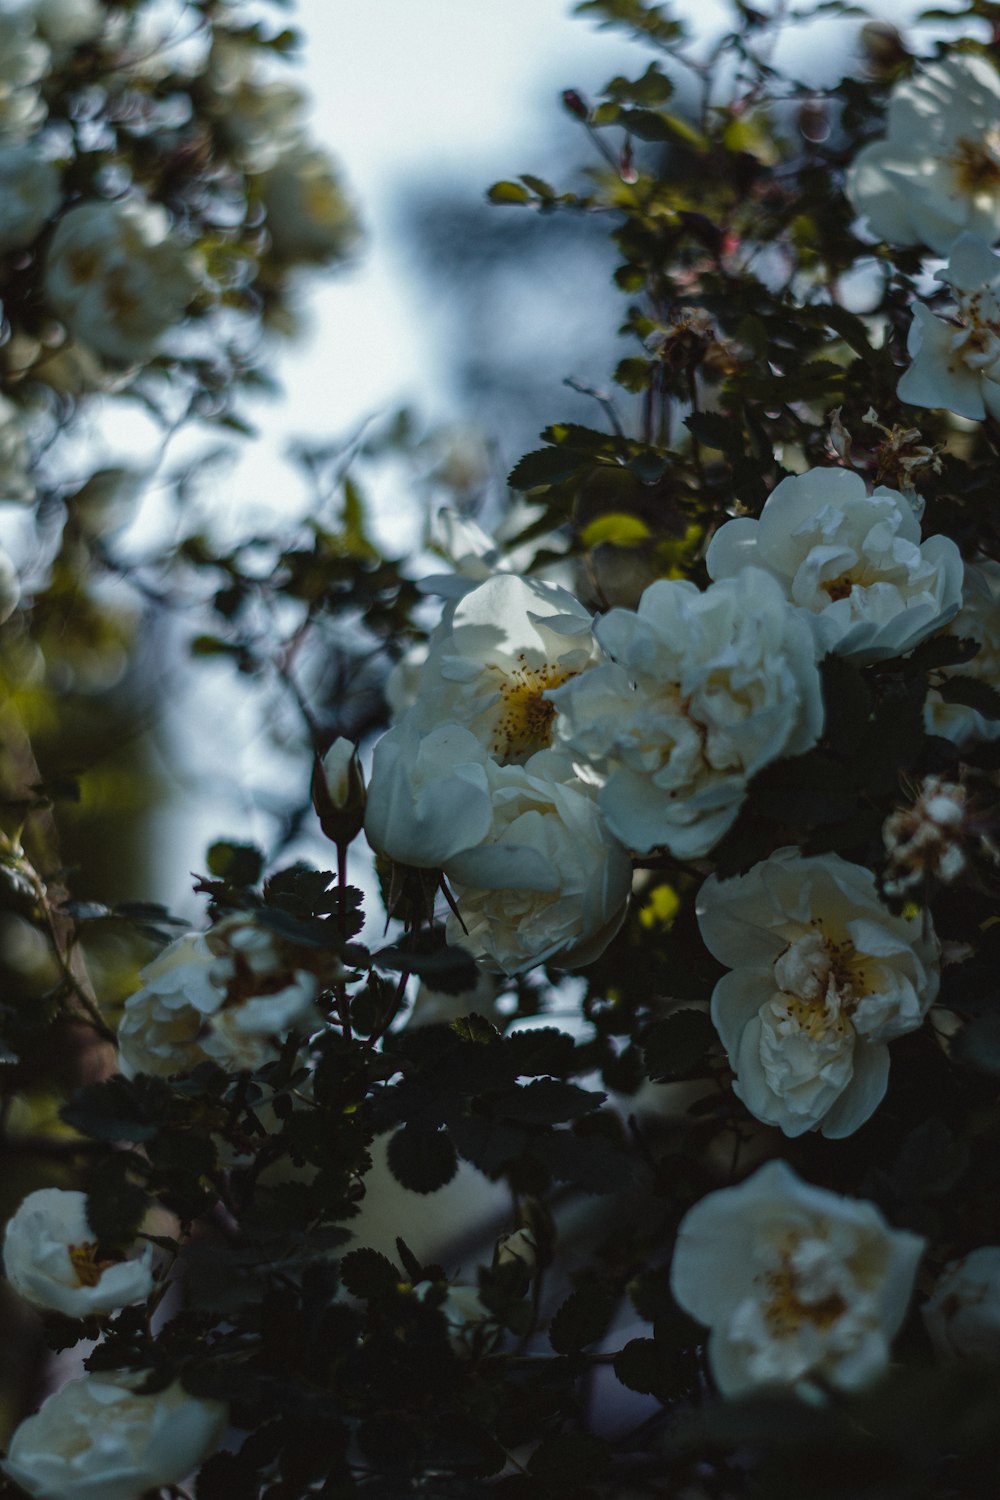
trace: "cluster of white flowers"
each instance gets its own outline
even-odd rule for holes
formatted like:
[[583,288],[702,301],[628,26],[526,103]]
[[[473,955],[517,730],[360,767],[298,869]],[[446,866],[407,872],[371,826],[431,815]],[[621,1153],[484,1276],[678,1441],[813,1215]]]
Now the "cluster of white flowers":
[[925,1241],[913,1234],[890,1228],[874,1205],[846,1198],[802,1182],[783,1161],[771,1161],[739,1185],[710,1193],[691,1209],[680,1225],[671,1271],[671,1287],[680,1306],[710,1329],[708,1355],[713,1377],[724,1396],[741,1397],[759,1388],[786,1387],[806,1396],[818,1396],[827,1385],[847,1392],[864,1388],[887,1370],[891,1343],[906,1314]]
[[250,918],[234,914],[203,933],[189,933],[175,940],[141,972],[142,987],[126,1000],[118,1032],[119,1063],[126,1076],[144,1073],[165,1077],[190,1070],[208,1059],[229,1070],[256,1069],[277,1056],[281,1043],[292,1029],[308,1036],[323,1022],[316,1001],[320,986],[316,974],[298,966],[282,952],[279,942]]

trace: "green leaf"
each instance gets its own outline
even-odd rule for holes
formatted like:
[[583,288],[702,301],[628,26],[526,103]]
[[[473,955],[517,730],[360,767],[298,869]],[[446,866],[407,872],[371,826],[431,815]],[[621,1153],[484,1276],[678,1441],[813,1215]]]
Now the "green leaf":
[[525,187],[517,183],[509,181],[499,181],[490,187],[487,194],[488,200],[494,204],[505,205],[523,205],[531,203],[531,196]]
[[607,86],[605,92],[619,102],[651,106],[664,103],[673,95],[674,87],[670,79],[663,74],[656,62],[651,62],[644,74],[638,80],[630,81],[621,76],[616,76]]
[[647,390],[651,384],[654,366],[650,360],[639,357],[630,357],[621,360],[616,367],[613,378],[617,384],[634,393],[638,393]]
[[536,176],[529,174],[521,174],[521,182],[540,198],[548,200],[554,200],[556,196],[555,189],[546,181]]
[[579,472],[589,461],[586,456],[568,447],[553,447],[530,452],[517,463],[507,476],[507,483],[512,489],[529,490],[564,481]]
[[597,1108],[607,1096],[603,1093],[587,1091],[573,1084],[551,1079],[541,1079],[494,1095],[492,1102],[497,1112],[508,1120],[539,1125],[553,1124],[575,1119]]
[[217,841],[210,846],[207,852],[207,865],[210,873],[232,885],[244,887],[254,886],[259,879],[264,865],[264,855],[255,845],[235,843],[226,841]]
[[686,1076],[702,1061],[705,1055],[719,1040],[708,1013],[693,1009],[679,1009],[671,1015],[650,1025],[643,1038],[643,1052],[647,1071],[652,1081],[664,1081]]
[[364,1300],[379,1299],[397,1291],[402,1276],[397,1267],[383,1254],[371,1248],[364,1247],[350,1252],[341,1259],[340,1270],[342,1284],[351,1295]]
[[152,1140],[169,1114],[171,1098],[170,1089],[163,1080],[142,1075],[132,1080],[117,1075],[111,1079],[85,1087],[60,1111],[61,1118],[72,1127],[97,1140],[110,1141],[146,1142]]
[[692,412],[685,420],[685,424],[697,440],[707,446],[722,452],[728,456],[743,453],[745,446],[744,436],[741,424],[735,419],[716,412]]
[[549,1340],[556,1353],[563,1355],[573,1354],[602,1339],[607,1332],[615,1310],[616,1299],[602,1288],[588,1285],[571,1293],[554,1315],[549,1328]]
[[945,702],[969,707],[979,713],[988,720],[1000,719],[1000,692],[984,680],[972,676],[956,675],[945,678],[936,684],[936,689]]
[[92,1175],[87,1193],[86,1216],[101,1251],[123,1254],[133,1245],[139,1228],[153,1201],[145,1189],[129,1180],[127,1157],[114,1153],[99,1164]]
[[458,1170],[458,1160],[454,1144],[447,1130],[441,1129],[432,1130],[409,1123],[396,1132],[389,1142],[387,1159],[390,1170],[397,1181],[404,1187],[416,1193],[426,1194],[435,1192],[452,1180]]
[[699,151],[706,151],[708,144],[704,136],[692,125],[677,116],[657,110],[636,108],[620,110],[618,123],[623,126],[633,135],[650,142],[672,142],[681,144]]
[[379,951],[372,956],[372,963],[383,969],[413,973],[427,982],[432,989],[451,995],[461,994],[474,989],[479,979],[479,970],[467,950],[443,945],[428,952],[414,951],[394,945]]

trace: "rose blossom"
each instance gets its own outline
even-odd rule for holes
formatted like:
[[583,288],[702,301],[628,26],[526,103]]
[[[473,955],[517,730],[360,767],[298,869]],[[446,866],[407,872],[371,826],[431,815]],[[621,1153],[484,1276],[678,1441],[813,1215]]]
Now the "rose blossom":
[[549,692],[592,668],[600,658],[590,614],[568,590],[540,580],[499,573],[484,580],[447,607],[443,621],[432,636],[428,656],[421,670],[413,721],[424,732],[445,721],[463,725],[478,739],[492,758],[502,764],[523,763],[536,752],[552,746],[557,712]]
[[444,872],[451,885],[458,910],[447,919],[448,941],[468,949],[487,969],[513,975],[545,962],[572,969],[593,962],[605,949],[622,923],[631,885],[631,863],[626,852],[606,830],[591,787],[577,777],[567,756],[543,750],[522,766],[487,763],[485,769],[491,805],[491,825],[484,841],[444,862]]
[[645,590],[637,611],[614,608],[596,622],[595,635],[612,661],[583,673],[549,695],[557,710],[556,731],[576,759],[586,761],[601,785],[598,803],[611,831],[627,846],[641,853],[664,846],[681,859],[705,855],[736,820],[751,776],[775,758],[802,753],[816,742],[823,724],[823,705],[814,641],[769,575],[754,567],[701,591],[688,581],[658,581]]
[[957,307],[949,320],[935,315],[924,303],[916,303],[906,345],[913,362],[898,381],[897,394],[904,403],[936,409],[945,409],[972,420],[983,420],[987,414],[1000,418],[1000,260],[981,237],[966,232],[952,246],[948,267],[936,276],[954,290]]
[[76,1318],[104,1315],[148,1298],[154,1286],[151,1270],[153,1246],[137,1240],[124,1258],[99,1259],[96,1239],[86,1215],[86,1195],[79,1191],[45,1188],[29,1193],[7,1224],[3,1248],[4,1271],[13,1289],[35,1306]]
[[882,486],[869,496],[861,476],[840,468],[820,468],[782,480],[767,499],[758,521],[745,516],[726,522],[713,537],[705,560],[711,577],[718,579],[737,576],[747,567],[764,568],[777,579],[786,597],[807,615],[815,631],[820,648],[867,662],[907,652],[952,618],[961,605],[962,560],[957,547],[948,537],[934,536],[921,543],[919,522],[907,498]]
[[315,1002],[319,987],[316,975],[298,967],[280,951],[271,934],[255,925],[250,917],[234,916],[224,920],[205,933],[189,933],[175,940],[139,974],[144,986],[126,1000],[118,1032],[119,1061],[126,1077],[142,1072],[165,1077],[189,1071],[208,1058],[229,1070],[256,1069],[277,1055],[278,1045],[291,1029],[310,1033],[322,1023]]
[[142,1394],[133,1389],[135,1378],[103,1374],[74,1379],[44,1401],[38,1412],[20,1423],[10,1441],[7,1458],[0,1466],[24,1490],[42,1500],[138,1500],[149,1492],[181,1481],[220,1444],[228,1417],[223,1403],[189,1396],[178,1382],[155,1394]]
[[739,1185],[712,1192],[695,1205],[680,1223],[671,1271],[672,1294],[683,1309],[710,1328],[707,1357],[718,1388],[725,1397],[740,1397],[763,1387],[789,1387],[803,1395],[815,1395],[826,1383],[846,1392],[864,1388],[887,1369],[891,1341],[905,1318],[924,1241],[912,1233],[891,1229],[873,1204],[847,1198],[802,1182],[783,1161],[770,1161]]
[[171,237],[169,220],[163,207],[135,198],[120,202],[86,201],[71,208],[58,224],[49,249],[45,277],[46,296],[74,339],[114,363],[134,363],[153,356],[164,332],[181,321],[198,287],[198,260],[188,248]]
[[1000,1246],[984,1246],[945,1266],[930,1297],[921,1310],[925,1325],[938,1358],[945,1360],[972,1358],[995,1360],[1000,1358]]
[[925,68],[895,86],[888,108],[886,137],[863,147],[849,170],[845,190],[854,210],[867,218],[871,233],[896,245],[923,244],[943,255],[962,230],[970,230],[992,241],[1000,235],[1000,82],[996,69],[981,55],[955,53]]
[[732,970],[716,983],[710,1011],[737,1077],[733,1089],[754,1116],[794,1137],[817,1127],[830,1138],[847,1137],[869,1118],[885,1094],[889,1065],[888,1041],[920,1026],[938,989],[938,944],[932,934],[925,936],[924,917],[894,916],[879,903],[872,872],[832,854],[803,857],[786,847],[741,876],[723,882],[710,875],[698,896],[698,917],[702,938],[712,955]]

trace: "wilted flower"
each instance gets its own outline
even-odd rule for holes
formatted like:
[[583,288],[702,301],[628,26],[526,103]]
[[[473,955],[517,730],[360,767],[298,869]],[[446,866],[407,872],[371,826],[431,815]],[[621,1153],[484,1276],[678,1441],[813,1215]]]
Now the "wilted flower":
[[966,795],[964,786],[947,782],[938,777],[927,777],[921,784],[913,804],[905,808],[897,808],[883,824],[883,838],[888,858],[885,890],[891,894],[900,895],[922,884],[930,876],[944,884],[953,882],[966,867],[967,860],[963,845],[965,837]]
[[770,1161],[740,1185],[710,1193],[690,1210],[680,1225],[671,1271],[672,1292],[682,1308],[709,1328],[708,1358],[717,1386],[725,1397],[739,1397],[765,1387],[782,1387],[813,1396],[827,1384],[848,1392],[866,1387],[888,1368],[891,1341],[905,1318],[924,1241],[912,1233],[892,1229],[873,1204],[846,1198],[802,1182],[783,1161]]
[[945,1266],[930,1297],[922,1309],[925,1326],[938,1357],[944,1360],[971,1358],[994,1360],[1000,1359],[1000,1246],[984,1246]]
[[781,480],[767,500],[758,520],[743,516],[725,523],[714,535],[705,560],[712,578],[737,577],[746,567],[764,568],[777,579],[786,597],[810,618],[821,649],[869,661],[905,653],[955,616],[961,604],[962,559],[952,539],[937,535],[923,542],[913,506],[904,496],[880,486],[870,497],[860,476],[843,468],[816,469]]
[[37,34],[30,14],[24,11],[18,12],[8,8],[0,13],[0,144],[25,140],[45,119],[47,111],[38,86],[50,62],[50,50]]
[[300,141],[281,153],[271,168],[258,179],[260,195],[266,210],[272,253],[277,262],[290,266],[304,264],[325,265],[346,259],[355,248],[360,234],[358,220],[327,153]]
[[104,1374],[75,1379],[46,1399],[38,1412],[20,1424],[12,1436],[2,1469],[28,1493],[44,1500],[138,1500],[147,1493],[180,1482],[218,1446],[226,1428],[227,1412],[223,1403],[188,1396],[178,1381],[150,1396],[136,1392],[128,1378]]
[[205,933],[189,933],[173,941],[140,975],[144,986],[126,1000],[118,1032],[119,1060],[126,1077],[142,1072],[165,1077],[189,1071],[208,1058],[227,1069],[256,1069],[276,1056],[280,1043],[291,1030],[310,1032],[322,1023],[315,1002],[319,987],[316,975],[296,965],[296,957],[283,953],[275,937],[246,916],[228,917]]
[[153,1245],[137,1240],[124,1257],[102,1255],[86,1215],[86,1195],[79,1191],[45,1188],[29,1193],[7,1224],[3,1247],[3,1268],[13,1289],[35,1306],[76,1318],[105,1315],[123,1307],[145,1301],[153,1291],[152,1263]]
[[59,205],[61,198],[59,170],[31,145],[0,147],[0,253],[22,249],[32,243]]
[[575,777],[571,761],[557,752],[541,751],[522,766],[486,762],[487,792],[492,813],[485,839],[443,863],[458,908],[447,923],[448,941],[468,949],[486,968],[508,974],[521,973],[543,962],[570,969],[595,961],[621,926],[631,886],[631,863],[625,851],[606,830],[594,797],[594,789]]
[[637,613],[616,607],[596,622],[595,635],[612,661],[578,676],[550,696],[557,710],[556,731],[575,756],[586,760],[602,783],[598,803],[611,831],[629,847],[642,853],[663,846],[682,859],[703,855],[724,835],[739,814],[750,778],[775,757],[802,753],[815,743],[823,724],[823,705],[814,642],[772,578],[755,567],[701,592],[688,581],[658,581],[644,591]]
[[65,323],[72,337],[114,363],[133,363],[152,357],[164,333],[181,320],[198,287],[197,260],[191,251],[170,236],[169,218],[161,207],[135,198],[120,202],[84,202],[71,208],[57,226],[47,257],[45,290],[54,310]]
[[[971,679],[996,688],[1000,683],[1000,563],[988,561],[965,564],[962,608],[948,627],[948,635],[960,639],[972,639],[979,643],[979,651],[968,661],[942,669],[944,678]],[[965,704],[948,702],[932,687],[925,702],[924,723],[928,733],[944,737],[961,746],[974,739],[994,739],[1000,736],[1000,719],[987,718],[977,710]]]
[[970,419],[981,420],[988,414],[1000,418],[1000,259],[979,236],[966,232],[953,245],[947,269],[936,275],[956,292],[957,316],[947,320],[936,316],[923,303],[916,303],[906,346],[913,362],[898,381],[897,392],[901,400],[913,405],[945,409]]
[[994,240],[1000,233],[1000,79],[988,60],[979,54],[956,53],[930,65],[895,87],[888,108],[886,137],[862,148],[847,174],[846,191],[854,210],[865,217],[873,234],[897,245],[923,244],[942,255],[964,229]]
[[938,989],[938,943],[919,917],[892,916],[879,902],[872,872],[832,854],[802,858],[794,848],[784,848],[740,877],[722,881],[711,875],[699,894],[698,919],[703,939],[711,954],[732,970],[717,983],[711,1001],[711,1014],[736,1074],[734,1090],[754,1116],[794,1137],[817,1127],[831,1139],[850,1135],[871,1116],[885,1093],[889,1066],[888,1042],[920,1026]]

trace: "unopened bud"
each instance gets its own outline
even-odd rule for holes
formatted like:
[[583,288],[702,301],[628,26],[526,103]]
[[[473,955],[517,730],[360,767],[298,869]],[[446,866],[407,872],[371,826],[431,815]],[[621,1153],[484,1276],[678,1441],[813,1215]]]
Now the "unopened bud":
[[565,108],[578,119],[585,120],[589,117],[588,108],[581,96],[577,91],[570,89],[562,93],[562,102]]
[[346,846],[357,836],[363,824],[366,804],[366,789],[356,745],[341,736],[334,742],[321,760],[317,759],[314,771],[312,788],[313,802],[324,834],[337,846]]

